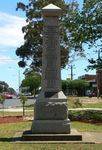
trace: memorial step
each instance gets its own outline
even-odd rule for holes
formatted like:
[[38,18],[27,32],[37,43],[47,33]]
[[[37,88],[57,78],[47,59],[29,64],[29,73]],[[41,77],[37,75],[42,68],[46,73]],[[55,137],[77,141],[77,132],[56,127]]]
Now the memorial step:
[[71,134],[31,134],[33,133],[29,130],[27,131],[25,131],[22,136],[22,140],[25,141],[82,141],[82,135],[75,130],[73,130],[72,129]]

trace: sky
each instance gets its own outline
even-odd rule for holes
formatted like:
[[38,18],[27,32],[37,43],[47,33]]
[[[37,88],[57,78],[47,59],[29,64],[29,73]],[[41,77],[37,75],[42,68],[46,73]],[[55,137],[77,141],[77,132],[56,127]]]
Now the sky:
[[[21,84],[21,82],[24,77],[23,75],[24,69],[20,68],[19,68],[17,63],[19,60],[20,59],[16,56],[15,52],[18,46],[19,47],[24,42],[22,30],[21,30],[24,25],[26,24],[25,19],[26,19],[25,16],[24,12],[20,11],[16,11],[16,6],[18,1],[19,2],[19,0],[5,0],[4,0],[0,2],[0,81],[5,81],[9,86],[14,88],[17,92],[19,85],[19,81]],[[87,59],[83,58],[77,58],[77,60],[73,62],[74,67],[73,68],[74,79],[79,78],[77,77],[86,74],[85,70],[84,70],[88,64],[88,63]],[[62,79],[70,78],[70,63],[66,68],[61,71],[61,75]],[[93,55],[92,50],[87,52],[89,52],[89,58]],[[83,0],[78,0],[78,1],[80,4],[80,8],[81,8]],[[92,72],[88,72],[88,74],[95,74],[95,71],[90,71]],[[20,0],[20,1],[26,3],[29,1],[27,0]],[[87,49],[87,46],[84,47]]]

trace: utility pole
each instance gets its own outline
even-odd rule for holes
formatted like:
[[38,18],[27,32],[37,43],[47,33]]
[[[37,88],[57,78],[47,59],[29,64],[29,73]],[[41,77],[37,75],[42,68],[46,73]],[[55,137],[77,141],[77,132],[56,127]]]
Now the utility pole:
[[20,86],[21,82],[20,75],[20,68],[18,71],[18,82],[19,90],[19,94],[21,91]]
[[[73,80],[73,76],[76,74],[73,73],[73,69],[75,69],[74,66],[75,65],[70,64],[72,65],[68,66],[68,69],[65,70],[69,70],[70,69],[71,72],[69,72],[71,73],[67,75],[69,76],[70,74],[70,78],[72,80]],[[69,68],[69,67],[70,67],[70,68]]]
[[71,63],[71,80],[73,80],[73,65]]

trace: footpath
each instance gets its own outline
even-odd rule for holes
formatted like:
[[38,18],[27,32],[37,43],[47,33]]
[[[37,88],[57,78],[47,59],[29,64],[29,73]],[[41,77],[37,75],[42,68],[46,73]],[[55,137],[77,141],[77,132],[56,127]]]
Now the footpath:
[[[4,109],[5,113],[6,112],[22,112],[23,110],[23,108],[19,107],[20,108],[14,107],[16,108],[10,108]],[[67,109],[70,110],[75,110],[73,111],[81,110],[79,111],[84,110],[97,110],[95,111],[99,110],[97,111],[102,111],[102,108],[76,108],[72,109]],[[28,111],[33,111],[33,109],[29,110],[25,110],[27,111],[30,112]],[[3,110],[3,109],[0,109],[0,111],[4,111]]]

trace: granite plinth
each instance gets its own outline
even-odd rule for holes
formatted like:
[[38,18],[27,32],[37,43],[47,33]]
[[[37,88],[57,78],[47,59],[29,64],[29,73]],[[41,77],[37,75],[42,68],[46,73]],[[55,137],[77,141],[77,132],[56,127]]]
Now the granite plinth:
[[59,134],[63,133],[67,133],[65,134],[70,133],[70,123],[69,119],[65,120],[35,120],[33,121],[31,131],[33,131],[31,132],[35,134],[36,133],[42,133],[46,134],[47,133],[53,133],[54,134],[61,133]]
[[30,131],[26,131],[23,133],[22,140],[25,141],[82,141],[82,135],[75,131],[73,129],[70,134],[33,134],[32,131],[28,130]]
[[36,102],[35,105],[35,114],[34,112],[35,116],[34,119],[37,120],[66,120],[68,117],[67,103],[65,102],[59,102],[45,101],[38,101],[40,102]]

